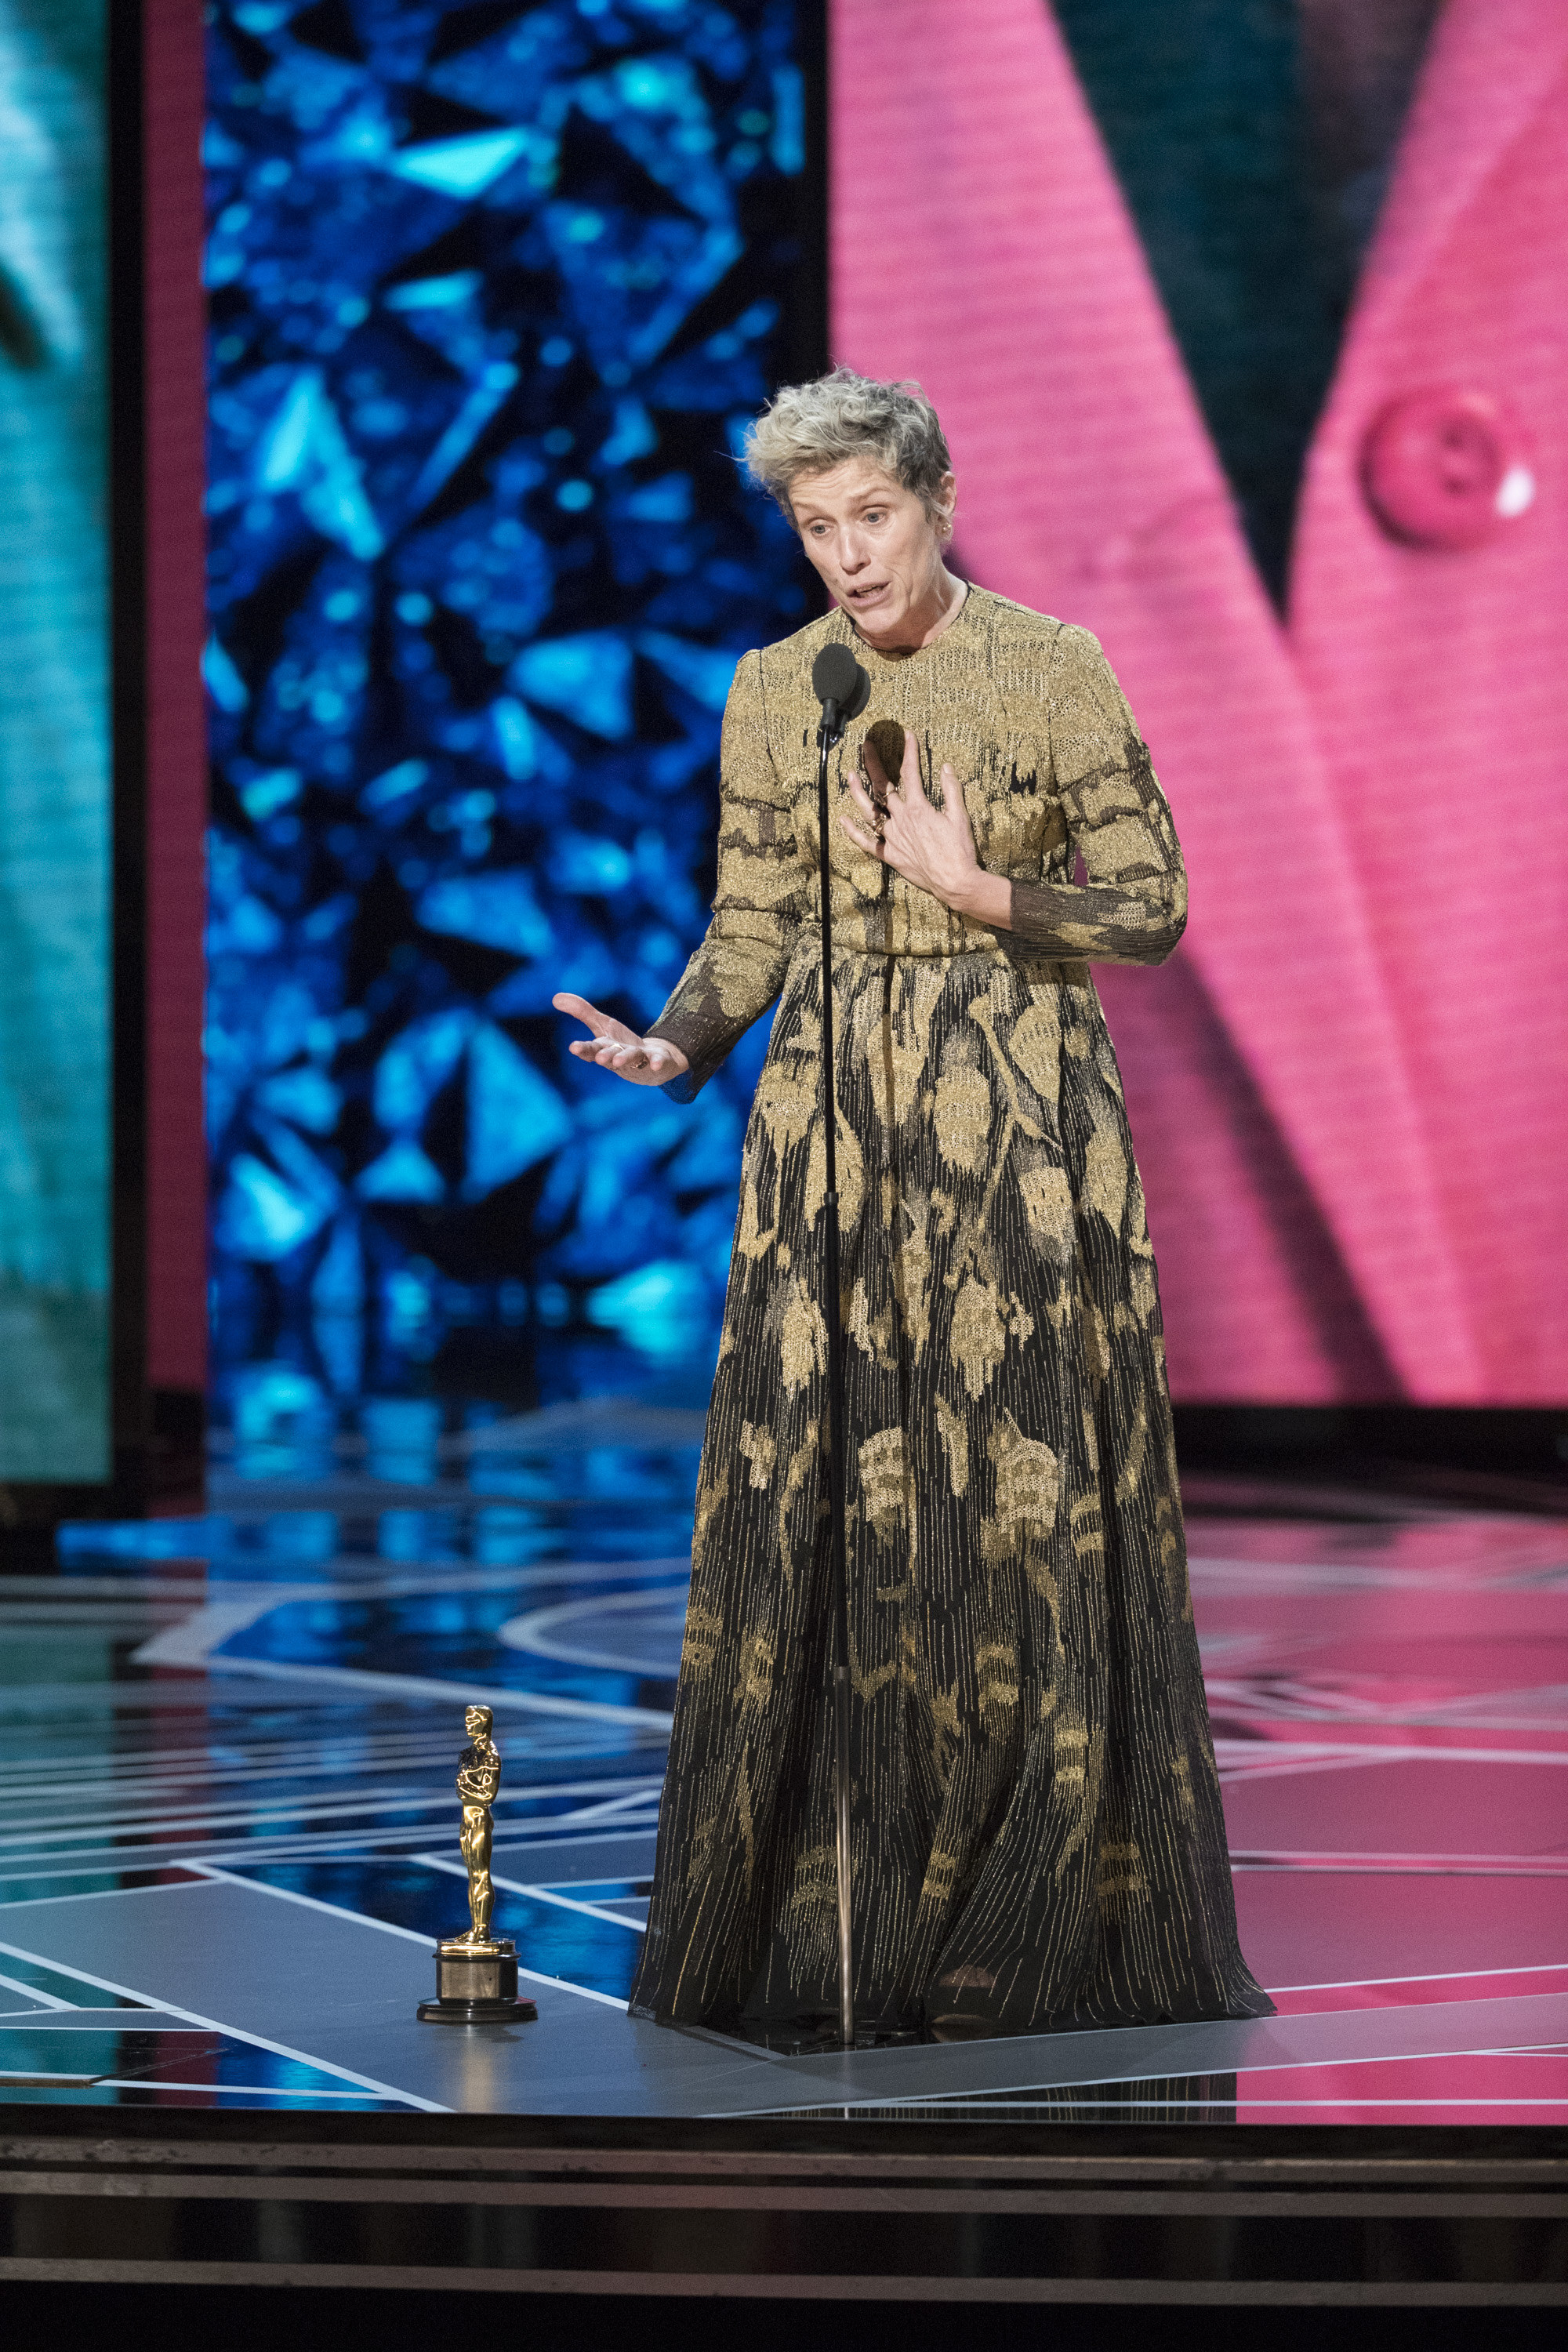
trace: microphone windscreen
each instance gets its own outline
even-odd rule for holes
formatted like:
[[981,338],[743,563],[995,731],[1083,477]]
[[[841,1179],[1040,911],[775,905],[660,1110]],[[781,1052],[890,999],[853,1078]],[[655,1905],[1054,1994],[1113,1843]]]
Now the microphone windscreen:
[[812,675],[813,690],[820,702],[835,704],[841,711],[855,699],[863,673],[849,647],[836,640],[825,646],[815,659]]

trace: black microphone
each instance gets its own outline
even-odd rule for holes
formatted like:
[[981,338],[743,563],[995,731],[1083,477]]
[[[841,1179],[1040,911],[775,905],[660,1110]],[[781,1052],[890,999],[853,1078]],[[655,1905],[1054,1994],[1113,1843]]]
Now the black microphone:
[[864,711],[869,698],[869,677],[847,645],[835,640],[825,646],[815,659],[812,675],[813,689],[823,707],[818,739],[829,743],[837,740],[847,722]]

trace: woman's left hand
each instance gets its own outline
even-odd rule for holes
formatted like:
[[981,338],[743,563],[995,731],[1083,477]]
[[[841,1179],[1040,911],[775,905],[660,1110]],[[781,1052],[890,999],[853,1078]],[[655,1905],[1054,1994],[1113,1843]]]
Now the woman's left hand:
[[1010,922],[1010,887],[1005,877],[990,875],[979,864],[962,787],[950,763],[941,769],[942,810],[934,809],[922,788],[916,737],[906,729],[900,779],[890,784],[869,739],[862,749],[867,774],[851,773],[847,785],[862,822],[847,814],[840,819],[844,832],[868,855],[892,867],[906,882],[931,894],[954,911],[991,923]]

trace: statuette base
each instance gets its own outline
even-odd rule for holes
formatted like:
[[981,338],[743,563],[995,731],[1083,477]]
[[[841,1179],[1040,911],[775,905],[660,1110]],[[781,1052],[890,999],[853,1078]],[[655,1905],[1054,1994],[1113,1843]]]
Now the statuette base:
[[445,1939],[436,1947],[437,1999],[418,2004],[418,2020],[462,2024],[532,2021],[538,2017],[535,2002],[517,1996],[518,1970],[515,1946],[509,1940],[478,1942],[459,1937]]

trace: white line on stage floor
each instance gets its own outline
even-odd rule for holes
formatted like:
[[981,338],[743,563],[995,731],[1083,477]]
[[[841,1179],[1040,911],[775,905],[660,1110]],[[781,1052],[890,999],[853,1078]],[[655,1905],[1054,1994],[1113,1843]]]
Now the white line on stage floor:
[[674,1720],[668,1712],[485,1685],[481,1678],[464,1683],[359,1669],[217,1655],[206,1660],[205,1672],[318,1685],[363,1695],[374,1694],[449,1701],[463,1706],[484,1705],[498,1712],[529,1713],[613,1726],[667,1739]]
[[[185,2022],[264,2050],[427,2113],[450,2112],[443,2106],[286,2044],[245,2031],[171,2002],[153,1999],[135,1989],[5,1942],[0,1942],[0,1951],[7,1956],[183,2019]],[[137,1890],[127,1890],[119,1899],[132,1900]]]
[[[196,1865],[200,1875],[211,1881],[242,1886],[355,1925],[367,1926],[418,1943],[433,1953],[434,1937],[285,1888],[225,1870]],[[549,1986],[626,2013],[626,2001],[565,1979],[519,1967],[519,1979]]]
[[[542,1885],[521,1882],[491,1872],[491,1883],[499,1890],[531,1898],[629,1930],[640,1936],[646,1932],[646,1921],[635,1921],[605,1907],[563,1895]],[[410,1858],[435,1871],[468,1879],[467,1865],[431,1854],[418,1854]]]

